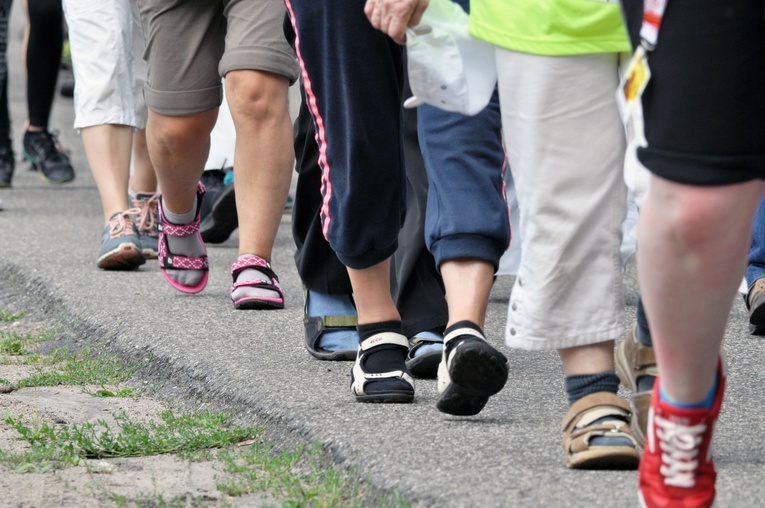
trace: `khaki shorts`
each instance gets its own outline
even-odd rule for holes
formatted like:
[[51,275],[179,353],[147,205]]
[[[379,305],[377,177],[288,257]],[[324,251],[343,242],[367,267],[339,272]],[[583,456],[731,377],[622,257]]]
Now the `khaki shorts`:
[[145,58],[149,67],[147,81],[144,92],[146,103],[151,110],[167,116],[179,116],[204,112],[218,107],[222,100],[221,77],[234,70],[260,70],[284,76],[292,85],[298,77],[299,71],[296,58],[283,33],[285,10],[283,0],[138,0],[141,22],[146,40]]
[[496,48],[502,119],[509,165],[515,184],[520,210],[521,260],[508,311],[506,342],[509,346],[524,349],[559,349],[593,344],[615,339],[623,335],[625,306],[621,254],[622,226],[626,213],[626,190],[622,176],[625,136],[614,94],[618,81],[619,55],[603,54],[556,57],[534,55]]
[[92,126],[108,124],[126,125],[142,129],[146,127],[147,113],[143,97],[143,89],[147,70],[142,55],[144,51],[144,42],[136,5],[130,0],[63,0],[63,8],[67,23],[75,82],[88,85],[75,87],[74,103],[75,107],[75,129],[80,129]]

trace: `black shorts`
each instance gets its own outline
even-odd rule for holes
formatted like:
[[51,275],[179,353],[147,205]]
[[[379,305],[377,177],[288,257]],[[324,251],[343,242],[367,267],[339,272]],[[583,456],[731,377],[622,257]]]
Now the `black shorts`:
[[[668,180],[695,185],[724,185],[765,178],[765,3],[761,0],[669,0],[659,35],[657,48],[647,56],[652,77],[643,95],[643,104],[647,147],[638,148],[638,158],[651,172]],[[622,0],[633,46],[638,43],[642,16],[643,0]]]

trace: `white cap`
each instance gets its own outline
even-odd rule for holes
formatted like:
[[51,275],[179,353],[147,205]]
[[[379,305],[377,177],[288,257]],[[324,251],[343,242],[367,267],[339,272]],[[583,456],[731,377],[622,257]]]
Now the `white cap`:
[[413,108],[425,103],[448,111],[459,112],[466,115],[475,115],[486,107],[495,89],[497,78],[493,46],[468,34],[468,15],[459,5],[449,0],[430,0],[419,25],[407,31],[407,54],[409,83],[414,96],[404,101],[404,107]]

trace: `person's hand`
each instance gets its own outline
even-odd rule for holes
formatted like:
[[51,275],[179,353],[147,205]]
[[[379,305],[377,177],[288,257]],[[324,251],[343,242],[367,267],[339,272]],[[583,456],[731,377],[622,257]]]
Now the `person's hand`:
[[428,6],[429,0],[367,0],[365,5],[364,12],[374,27],[384,32],[394,40],[400,44],[405,44],[406,40],[405,31],[409,27],[418,25],[423,13]]

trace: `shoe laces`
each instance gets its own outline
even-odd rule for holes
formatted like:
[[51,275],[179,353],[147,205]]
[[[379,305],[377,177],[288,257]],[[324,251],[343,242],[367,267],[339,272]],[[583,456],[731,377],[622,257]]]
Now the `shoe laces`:
[[665,484],[677,487],[690,488],[695,487],[695,473],[699,464],[698,456],[700,446],[703,441],[707,426],[703,423],[691,426],[673,422],[660,416],[655,415],[656,435],[660,442],[662,452],[661,456],[662,462],[660,473],[664,478]]
[[140,210],[137,214],[137,226],[139,233],[145,236],[156,236],[158,233],[158,225],[159,221],[158,212],[158,206],[160,193],[158,192],[149,196],[141,198],[133,198],[134,210]]
[[67,162],[67,159],[63,149],[59,143],[56,134],[48,131],[41,131],[37,132],[32,132],[29,137],[29,143],[33,148],[41,157],[44,160],[52,162]]
[[139,214],[141,210],[137,208],[132,208],[119,213],[109,221],[109,232],[111,239],[132,233],[135,224],[132,216]]

